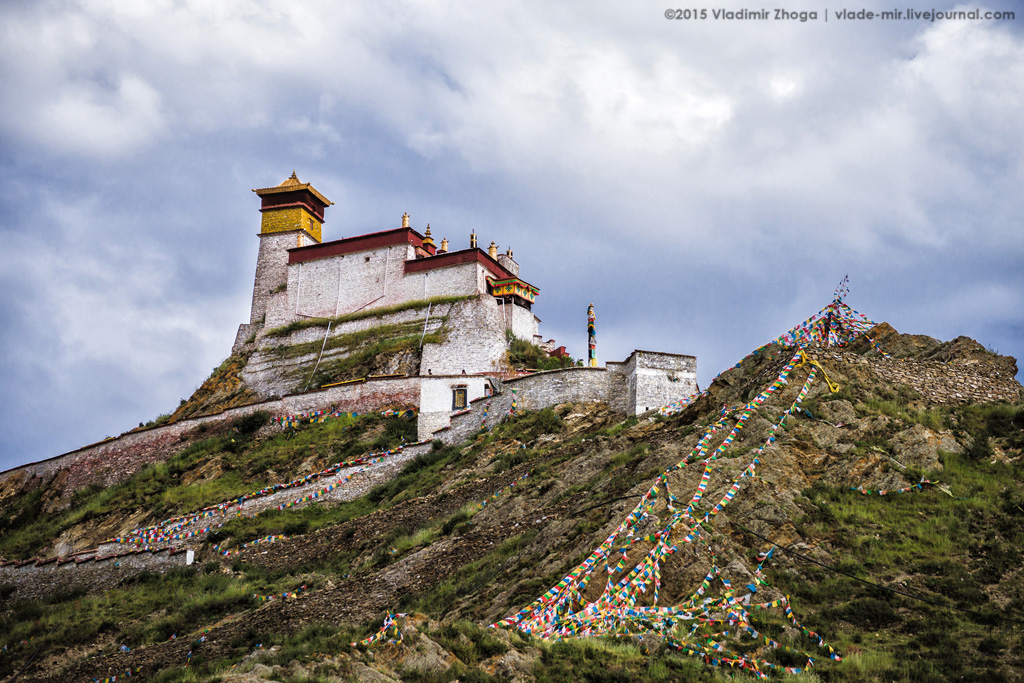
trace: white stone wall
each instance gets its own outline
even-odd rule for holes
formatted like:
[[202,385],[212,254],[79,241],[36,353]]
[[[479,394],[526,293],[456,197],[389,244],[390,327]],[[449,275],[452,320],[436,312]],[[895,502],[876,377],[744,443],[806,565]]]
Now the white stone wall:
[[266,302],[266,313],[264,327],[265,331],[288,323],[295,319],[293,309],[289,306],[288,295],[287,291],[283,290],[269,295]]
[[429,438],[434,432],[449,425],[451,415],[458,411],[452,410],[454,389],[463,385],[467,390],[467,402],[486,396],[489,388],[494,389],[490,378],[474,375],[451,375],[442,377],[430,376],[420,376],[420,411],[418,421],[418,438],[421,440]]
[[519,264],[511,257],[503,253],[498,255],[497,261],[500,265],[510,272],[513,276],[518,277],[519,275]]
[[532,343],[539,344],[539,319],[529,310],[521,306],[512,305],[512,332],[516,337]]
[[288,265],[288,301],[290,310],[295,317],[329,317],[370,307],[377,307],[406,300],[424,298],[416,295],[409,296],[409,283],[404,283],[404,261],[414,257],[413,245],[396,245]]
[[[465,263],[427,271],[405,274],[405,261],[415,258],[415,249],[410,245],[396,245],[288,265],[288,292],[286,322],[300,317],[329,317],[368,308],[382,307],[409,301],[441,296],[456,296],[486,292],[485,269],[478,263]],[[275,315],[275,324],[281,324]]]
[[633,371],[632,412],[638,414],[661,407],[690,395],[696,391],[696,358],[692,356],[636,350],[629,359],[633,361]]
[[464,371],[469,374],[502,370],[508,345],[505,335],[505,325],[496,299],[488,294],[481,294],[474,298],[456,303],[451,308],[446,326],[447,332],[446,340],[440,344],[425,344],[422,351],[420,375],[458,375]]
[[427,298],[445,296],[459,296],[484,293],[488,290],[480,285],[481,273],[485,269],[478,263],[467,263],[406,275],[405,280],[410,294],[416,292],[427,292],[425,297],[421,294],[409,298]]

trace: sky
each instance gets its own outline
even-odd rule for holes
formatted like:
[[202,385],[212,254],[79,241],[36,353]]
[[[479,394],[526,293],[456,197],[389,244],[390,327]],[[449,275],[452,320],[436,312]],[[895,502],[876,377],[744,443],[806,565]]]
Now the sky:
[[[541,289],[535,308],[543,335],[585,357],[587,304],[596,305],[599,362],[623,359],[635,348],[696,355],[700,384],[827,304],[838,282],[849,273],[848,304],[874,320],[944,340],[965,334],[998,352],[1024,358],[1024,8],[1017,0],[984,0],[984,4],[877,2],[715,2],[690,19],[664,2],[614,0],[489,2],[437,0],[379,2],[210,0],[6,0],[0,7],[0,470],[73,450],[174,410],[229,353],[238,325],[248,320],[258,241],[259,199],[249,190],[278,184],[293,172],[336,203],[327,210],[324,240],[399,227],[406,211],[414,227],[465,249],[470,233],[514,250],[523,278]],[[836,9],[1012,11],[1014,19],[839,19]],[[720,18],[714,11],[769,8],[767,20]],[[799,19],[809,4],[827,7]]]

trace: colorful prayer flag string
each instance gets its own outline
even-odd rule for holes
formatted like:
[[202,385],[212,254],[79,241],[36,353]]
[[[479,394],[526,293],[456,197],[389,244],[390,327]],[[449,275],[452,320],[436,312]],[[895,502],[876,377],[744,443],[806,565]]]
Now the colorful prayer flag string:
[[113,683],[124,678],[130,677],[137,674],[141,671],[141,666],[128,670],[124,673],[115,675],[100,679],[101,678],[94,678],[92,679],[94,683]]
[[[618,528],[574,570],[530,605],[493,626],[508,626],[547,639],[601,635],[634,635],[657,632],[674,648],[705,657],[707,661],[745,668],[762,677],[774,665],[751,654],[730,653],[719,641],[727,628],[752,638],[754,631],[746,606],[763,580],[759,564],[753,582],[742,595],[720,573],[718,563],[706,540],[708,522],[732,501],[746,480],[754,476],[767,447],[774,443],[776,433],[804,399],[820,369],[798,352],[768,387],[743,406],[722,409],[720,418],[709,426],[696,446],[684,459],[664,472]],[[767,440],[753,452],[749,465],[727,484],[717,503],[701,515],[696,514],[716,470],[714,463],[730,449],[756,409],[789,384],[789,377],[797,368],[810,366],[807,378],[792,403],[769,430]],[[711,556],[711,569],[689,600],[670,606],[659,605],[663,563],[686,542],[707,549]],[[697,488],[685,508],[673,492],[672,475],[695,461],[704,466]],[[606,576],[602,593],[593,600],[585,598],[588,584],[599,575]],[[734,420],[732,427],[713,451],[712,438]],[[678,627],[687,621],[696,624],[685,637],[678,634]],[[708,597],[718,583],[724,588],[720,597]],[[787,600],[774,606],[784,606],[788,618],[795,622]],[[769,638],[764,647],[785,647]],[[807,668],[814,663],[810,654],[799,653],[807,657]],[[772,555],[770,551],[761,558],[761,565]],[[626,553],[640,553],[632,560]]]
[[386,643],[399,643],[403,641],[403,635],[398,625],[397,619],[401,618],[405,618],[409,615],[405,613],[394,613],[388,612],[380,629],[374,634],[360,641],[350,643],[351,647],[365,646],[369,646],[379,642],[387,638]]

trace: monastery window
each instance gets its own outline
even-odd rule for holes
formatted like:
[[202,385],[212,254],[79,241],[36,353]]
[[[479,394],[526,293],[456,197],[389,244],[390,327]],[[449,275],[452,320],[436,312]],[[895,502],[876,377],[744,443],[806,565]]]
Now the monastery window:
[[458,385],[453,388],[453,393],[452,410],[465,410],[468,406],[468,391],[466,385]]
[[365,256],[364,258],[364,262],[370,262],[370,256]]

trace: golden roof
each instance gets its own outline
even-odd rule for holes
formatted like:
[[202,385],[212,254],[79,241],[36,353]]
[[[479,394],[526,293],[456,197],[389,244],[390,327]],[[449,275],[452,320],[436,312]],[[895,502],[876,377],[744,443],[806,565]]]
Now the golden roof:
[[292,192],[305,189],[309,191],[327,206],[334,204],[319,192],[309,183],[303,183],[298,179],[294,169],[291,176],[275,187],[255,189],[251,190],[261,196],[285,192]]

